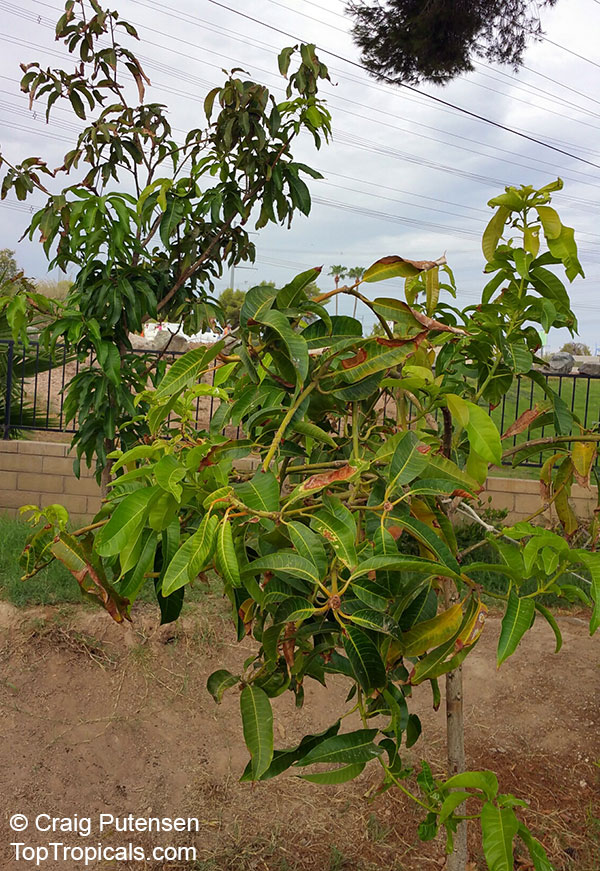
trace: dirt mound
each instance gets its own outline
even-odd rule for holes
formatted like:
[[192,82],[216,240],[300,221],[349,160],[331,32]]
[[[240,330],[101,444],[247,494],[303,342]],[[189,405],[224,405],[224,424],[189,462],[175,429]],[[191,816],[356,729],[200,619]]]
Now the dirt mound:
[[[0,606],[0,769],[2,773],[0,867],[14,867],[13,840],[35,845],[57,840],[69,845],[95,844],[186,845],[196,847],[197,862],[99,862],[88,867],[257,871],[423,871],[444,867],[443,841],[421,844],[415,837],[420,814],[397,790],[367,801],[365,794],[380,778],[374,765],[357,780],[344,786],[319,787],[288,776],[251,787],[237,781],[248,759],[242,741],[237,693],[229,693],[218,707],[205,690],[206,677],[219,666],[237,670],[251,647],[236,643],[220,602],[209,602],[189,609],[179,625],[159,628],[152,608],[139,608],[133,626],[117,627],[104,613],[82,607],[18,609]],[[600,864],[599,802],[599,644],[589,639],[583,619],[561,617],[564,649],[555,657],[552,632],[539,620],[517,654],[496,673],[494,653],[500,622],[493,617],[466,665],[466,728],[470,767],[495,769],[503,790],[532,799],[526,820],[551,852],[558,870],[596,871]],[[115,828],[86,838],[76,833],[16,835],[7,824],[13,814],[92,817],[92,827],[102,812],[119,817],[194,817],[200,820],[199,833],[124,834]],[[305,709],[297,712],[287,694],[274,701],[276,746],[291,746],[306,732],[324,729],[342,709],[348,685],[340,678],[329,690],[307,685]],[[419,687],[414,697],[427,737],[405,755],[415,762],[423,755],[443,769],[444,712],[432,713],[430,691]],[[84,862],[47,860],[39,866],[50,871],[79,871]],[[482,868],[479,846],[472,840],[472,869]]]

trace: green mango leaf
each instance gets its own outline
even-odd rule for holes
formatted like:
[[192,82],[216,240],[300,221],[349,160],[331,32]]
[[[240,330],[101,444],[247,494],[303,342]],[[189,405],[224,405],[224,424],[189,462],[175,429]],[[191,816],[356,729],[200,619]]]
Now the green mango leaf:
[[325,510],[319,510],[311,516],[311,526],[315,531],[329,542],[337,556],[347,567],[352,568],[356,565],[357,557],[354,541],[356,531],[334,514]]
[[509,656],[514,653],[525,632],[531,627],[535,611],[535,601],[531,598],[520,598],[515,591],[511,589],[505,614],[502,620],[501,632],[497,652],[497,662],[498,668]]
[[217,703],[220,704],[225,691],[239,683],[241,679],[239,675],[235,675],[223,668],[212,673],[207,680],[207,689]]
[[390,463],[390,478],[389,491],[394,486],[398,487],[411,482],[428,466],[428,457],[418,450],[419,442],[415,434],[411,430],[403,433],[398,441]]
[[145,574],[153,572],[158,541],[157,536],[152,533],[152,530],[146,529],[143,533],[141,548],[139,557],[137,563],[131,572],[127,575],[123,577],[122,581],[119,585],[119,592],[132,603],[136,600],[142,588],[148,579]]
[[[267,780],[278,775],[289,768],[293,763],[303,758],[315,747],[339,732],[340,722],[339,720],[322,732],[315,735],[306,735],[297,747],[286,750],[275,750],[272,761],[269,767],[261,777],[261,781]],[[251,761],[247,766],[240,780],[242,782],[246,782],[252,780]]]
[[468,798],[471,796],[471,793],[464,791],[456,791],[447,796],[443,802],[439,814],[439,824],[442,825],[447,818]]
[[555,636],[556,642],[555,653],[558,653],[562,646],[563,641],[561,632],[557,622],[551,612],[543,605],[539,601],[535,600],[535,608],[540,612],[551,628]]
[[317,585],[319,580],[318,571],[314,563],[290,551],[280,551],[252,561],[242,572],[242,576],[254,575],[269,571],[278,574],[289,574]]
[[95,538],[94,545],[96,552],[102,556],[114,556],[120,553],[132,538],[136,536],[145,521],[148,514],[150,503],[160,491],[157,486],[140,489],[128,494],[116,507],[108,523],[100,529]]
[[303,598],[294,596],[283,600],[278,607],[273,618],[275,624],[294,622],[308,618],[314,613],[315,607],[307,600]]
[[460,628],[463,618],[462,603],[458,603],[438,614],[434,618],[419,623],[409,630],[403,633],[401,639],[403,654],[408,657],[420,656],[428,650],[442,644],[451,639]]
[[282,313],[272,310],[254,314],[254,320],[273,329],[280,337],[286,346],[290,360],[297,373],[300,382],[304,382],[308,373],[309,363],[308,350],[305,338],[293,331],[287,318]]
[[[398,637],[400,632],[399,628],[393,619],[377,610],[367,609],[361,609],[349,614],[350,620],[354,623],[364,628]],[[356,585],[352,585],[353,590],[358,596]],[[388,601],[384,600],[387,607]]]
[[323,785],[328,784],[340,784],[345,783],[355,778],[361,774],[365,767],[366,763],[356,763],[338,767],[329,771],[324,771],[303,775],[298,775],[303,779],[315,783]]
[[366,346],[367,356],[365,360],[350,368],[341,370],[340,376],[344,381],[354,384],[385,370],[396,366],[403,362],[408,356],[414,353],[416,347],[413,342],[409,342],[390,347],[375,340]]
[[590,592],[594,605],[593,611],[590,621],[590,635],[594,634],[600,625],[600,553],[580,549],[572,551],[573,557],[578,561],[584,564],[591,574],[591,588]]
[[279,309],[286,309],[294,306],[307,297],[303,292],[304,289],[317,279],[322,271],[322,267],[315,267],[299,274],[290,282],[277,292],[277,305]]
[[482,249],[485,259],[489,262],[493,260],[498,244],[503,232],[505,224],[510,214],[510,209],[504,205],[500,205],[494,215],[489,222],[484,232],[482,239]]
[[327,433],[322,429],[314,424],[304,421],[293,421],[289,424],[289,428],[293,431],[313,439],[318,442],[326,444],[337,449],[337,444],[331,434]]
[[264,691],[258,687],[250,685],[241,690],[240,705],[244,738],[252,760],[252,780],[258,780],[266,772],[270,765],[273,757],[273,717],[271,705],[268,697]]
[[261,469],[248,481],[234,486],[235,497],[253,510],[273,513],[279,511],[279,486],[276,478],[272,471],[265,471]]
[[479,406],[471,402],[467,402],[469,413],[469,422],[466,428],[470,444],[476,453],[489,463],[500,465],[502,460],[502,445],[499,431],[487,412]]
[[171,493],[177,501],[181,500],[183,489],[179,483],[186,475],[186,468],[172,455],[165,455],[154,465],[153,472],[157,483],[162,489]]
[[162,592],[164,596],[168,596],[173,592],[188,583],[196,577],[198,573],[206,567],[214,552],[218,520],[216,516],[205,515],[196,532],[188,538],[181,548],[177,551],[169,563],[162,582]]
[[438,454],[428,454],[428,475],[455,481],[458,487],[472,493],[477,493],[481,490],[481,486],[478,481],[462,470],[452,461]]
[[380,571],[391,570],[417,572],[442,576],[460,580],[460,574],[441,563],[423,558],[409,555],[398,554],[392,557],[387,555],[371,557],[360,563],[351,576],[352,581],[369,574],[372,571]]
[[534,871],[555,871],[551,864],[543,847],[540,842],[535,839],[527,828],[523,823],[519,823],[518,834],[521,839],[527,848],[534,865]]
[[313,764],[322,763],[334,763],[355,764],[367,762],[382,754],[384,749],[374,744],[374,739],[377,734],[378,729],[363,729],[331,737],[320,743],[295,764],[298,768]]
[[228,519],[223,519],[218,528],[216,538],[216,566],[217,570],[224,580],[233,587],[241,587],[240,570],[233,540],[233,536],[231,524]]
[[291,542],[300,557],[314,564],[318,574],[318,578],[322,580],[324,578],[328,568],[328,561],[321,537],[306,525],[296,521],[287,522],[286,528],[289,534]]
[[497,777],[492,771],[467,771],[455,775],[449,778],[444,784],[444,789],[450,789],[463,788],[480,790],[490,802],[497,797],[499,788]]
[[481,812],[481,823],[483,848],[489,871],[513,871],[514,863],[513,840],[519,829],[519,823],[512,808],[500,808],[490,802],[486,802],[483,806]]
[[352,667],[355,676],[365,693],[370,694],[373,690],[384,687],[387,681],[386,670],[378,649],[370,637],[357,627],[351,626],[346,626],[343,638],[344,649]]
[[219,341],[208,351],[204,348],[197,348],[187,352],[176,360],[169,369],[157,388],[155,395],[156,399],[163,399],[177,394],[194,381],[198,381],[201,373],[224,347],[224,341]]
[[176,621],[180,615],[183,604],[185,591],[185,587],[180,588],[170,595],[166,597],[162,595],[160,578],[155,578],[155,591],[160,610],[161,616],[160,626]]

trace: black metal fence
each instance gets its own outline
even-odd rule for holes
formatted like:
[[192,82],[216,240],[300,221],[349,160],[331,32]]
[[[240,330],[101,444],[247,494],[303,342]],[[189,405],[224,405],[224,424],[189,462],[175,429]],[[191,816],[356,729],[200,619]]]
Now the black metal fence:
[[[19,431],[40,431],[73,434],[76,430],[72,422],[67,425],[64,412],[65,388],[82,367],[93,365],[95,359],[91,356],[83,362],[68,356],[66,348],[58,346],[50,357],[37,341],[31,341],[26,349],[21,343],[0,338],[0,425],[3,439],[14,437]],[[600,376],[577,374],[554,375],[544,374],[546,381],[558,394],[586,428],[598,426],[600,419]],[[498,407],[492,410],[492,418],[502,433],[526,410],[540,405],[545,401],[545,394],[541,387],[528,379],[517,379]],[[212,397],[199,397],[196,406],[196,421],[207,427],[220,402]],[[513,446],[530,438],[544,437],[555,433],[551,421],[544,426],[512,437]],[[133,352],[149,357],[158,356],[170,363],[185,352],[138,349]],[[541,456],[527,458],[526,465],[541,466]],[[239,428],[232,428],[231,435],[239,434]],[[387,400],[382,411],[385,415],[388,404]]]

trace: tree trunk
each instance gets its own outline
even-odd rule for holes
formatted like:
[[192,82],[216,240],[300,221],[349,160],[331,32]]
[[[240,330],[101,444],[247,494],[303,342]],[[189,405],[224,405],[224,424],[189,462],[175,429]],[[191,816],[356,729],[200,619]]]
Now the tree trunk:
[[[462,666],[446,675],[447,752],[447,759],[448,777],[452,776],[465,770],[464,726],[463,715],[463,690]],[[454,852],[447,857],[446,871],[465,871],[468,857],[467,852],[467,822],[461,822],[454,836]],[[445,585],[445,593],[446,607],[450,607],[457,599],[457,593],[453,584],[448,580]]]

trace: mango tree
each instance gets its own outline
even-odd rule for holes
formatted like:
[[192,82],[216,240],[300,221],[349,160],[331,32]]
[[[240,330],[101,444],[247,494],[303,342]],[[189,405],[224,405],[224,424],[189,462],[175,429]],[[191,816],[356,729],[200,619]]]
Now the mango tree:
[[[130,609],[145,583],[154,584],[163,623],[178,618],[187,588],[202,572],[215,571],[229,600],[237,639],[254,638],[254,652],[234,674],[221,668],[209,677],[208,689],[218,704],[226,691],[239,694],[243,732],[250,756],[242,781],[264,781],[288,771],[315,784],[342,783],[360,775],[369,763],[380,769],[376,790],[399,789],[425,811],[418,835],[428,841],[444,830],[448,854],[465,819],[479,819],[489,871],[513,871],[513,840],[518,836],[529,850],[535,871],[551,869],[543,847],[517,816],[522,800],[502,792],[493,771],[466,771],[439,778],[424,761],[415,779],[405,754],[419,739],[422,723],[411,709],[412,689],[428,683],[434,708],[440,705],[439,678],[458,671],[484,631],[489,596],[504,613],[496,660],[500,666],[514,651],[537,616],[550,624],[560,648],[560,627],[539,598],[549,591],[569,599],[577,596],[593,606],[590,632],[600,624],[600,555],[580,546],[568,495],[573,478],[588,482],[600,435],[587,432],[538,371],[539,328],[577,327],[559,271],[570,280],[582,273],[573,236],[549,203],[560,181],[540,189],[510,188],[490,202],[495,211],[482,239],[488,279],[479,305],[461,309],[454,303],[454,277],[444,258],[416,262],[396,255],[379,258],[355,282],[311,298],[305,292],[320,270],[307,270],[279,289],[260,285],[245,295],[235,347],[192,350],[178,360],[155,388],[138,395],[135,402],[147,405],[148,438],[128,451],[115,451],[110,494],[91,526],[72,532],[61,506],[34,512],[36,526],[23,559],[28,576],[53,557],[67,564],[87,596],[98,598],[116,620],[130,619]],[[534,451],[545,455],[540,512],[554,504],[561,523],[556,531],[528,522],[496,528],[480,517],[477,499],[491,467],[511,460],[516,466]],[[300,708],[311,680],[326,685],[331,674],[344,676],[349,688],[346,706],[323,733],[306,735],[297,746],[274,748],[272,705],[282,693],[291,692]],[[489,413],[519,377],[542,388],[547,400],[500,434]],[[457,544],[456,527],[465,515],[480,522],[481,537],[468,551],[490,544],[497,552],[498,562],[466,561]],[[341,293],[359,301],[381,325],[383,336],[364,337],[359,320],[329,314],[326,304]],[[204,375],[213,372],[220,405],[208,430],[197,430],[192,409]],[[405,299],[366,297],[363,288],[392,277],[405,277]],[[484,587],[489,569],[506,576],[506,593]],[[591,599],[570,578],[583,570],[591,575]],[[528,431],[552,422],[555,435],[532,439]],[[242,437],[231,440],[221,433],[225,424],[241,425]],[[254,457],[255,469],[239,465]]]
[[[151,379],[156,386],[164,372],[164,360],[133,353],[129,334],[140,332],[148,318],[178,322],[191,335],[223,317],[210,292],[227,266],[254,259],[256,249],[246,228],[252,218],[257,229],[272,223],[289,224],[297,213],[309,214],[312,200],[303,176],[321,177],[315,170],[293,159],[292,145],[302,131],[310,133],[317,148],[330,136],[330,115],[317,95],[319,82],[329,75],[310,44],[284,49],[279,58],[280,73],[288,78],[286,99],[277,102],[266,87],[246,77],[243,70],[233,70],[223,85],[210,91],[190,130],[176,137],[163,104],[145,101],[149,80],[136,56],[118,36],[138,38],[136,30],[115,11],[102,8],[96,0],[68,0],[56,27],[56,37],[74,58],[74,70],[44,68],[37,62],[22,64],[21,90],[29,95],[30,108],[45,107],[46,121],[61,103],[86,123],[60,167],[52,170],[40,156],[13,162],[3,153],[2,199],[12,191],[20,201],[42,191],[47,203],[34,214],[26,234],[32,239],[38,236],[50,264],[74,275],[65,303],[54,307],[54,317],[41,338],[51,346],[59,340],[78,354],[82,366],[68,385],[63,413],[78,426],[74,441],[79,460],[94,461],[106,487],[111,469],[106,455],[116,446],[129,446],[148,433],[144,417],[145,405],[134,407],[133,398]],[[27,342],[26,325],[33,311],[50,308],[42,296],[24,292],[0,301],[7,308],[14,335]],[[297,54],[299,63],[291,72],[291,63]]]

